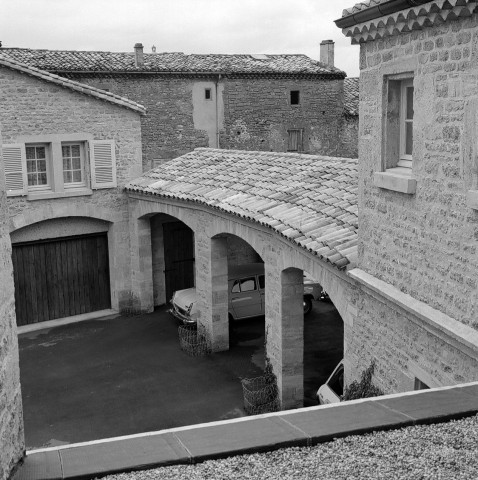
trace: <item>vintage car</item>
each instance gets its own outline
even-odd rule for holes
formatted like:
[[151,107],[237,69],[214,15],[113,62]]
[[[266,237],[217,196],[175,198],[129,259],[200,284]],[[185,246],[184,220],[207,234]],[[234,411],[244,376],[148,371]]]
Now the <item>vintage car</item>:
[[341,360],[325,383],[318,389],[317,394],[317,399],[320,404],[336,403],[341,402],[344,391],[344,365],[343,360]]
[[[261,316],[265,314],[265,276],[263,262],[229,267],[228,281],[229,303],[229,316],[231,320],[238,320]],[[195,287],[174,292],[171,302],[172,307],[169,311],[172,315],[186,324],[196,324],[197,310],[197,295]],[[306,276],[304,276],[304,314],[308,314],[312,309],[312,299],[317,300],[324,297],[324,292],[319,284]]]

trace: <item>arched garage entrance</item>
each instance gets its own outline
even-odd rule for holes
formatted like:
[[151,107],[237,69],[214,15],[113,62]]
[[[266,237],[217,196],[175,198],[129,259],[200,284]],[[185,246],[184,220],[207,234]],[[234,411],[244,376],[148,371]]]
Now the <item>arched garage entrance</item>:
[[13,270],[14,274],[16,316],[18,326],[78,315],[111,308],[108,236],[109,222],[93,219],[79,217],[73,218],[68,217],[39,222],[15,231],[11,233]]

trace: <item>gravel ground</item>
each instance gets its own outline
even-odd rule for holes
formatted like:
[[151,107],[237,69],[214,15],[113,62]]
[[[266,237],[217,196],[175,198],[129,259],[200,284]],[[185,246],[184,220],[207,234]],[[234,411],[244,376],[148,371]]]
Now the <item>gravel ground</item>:
[[174,466],[123,474],[111,475],[103,478],[109,480],[150,480],[155,479],[168,480],[177,479],[200,480],[252,479],[256,480],[269,479],[279,480],[286,479],[358,479],[362,480],[369,479],[461,479],[478,479],[478,415],[466,419],[439,424],[424,426],[418,426],[339,439],[310,448],[289,448],[266,453],[236,456],[221,460],[207,461],[201,464],[184,466]]

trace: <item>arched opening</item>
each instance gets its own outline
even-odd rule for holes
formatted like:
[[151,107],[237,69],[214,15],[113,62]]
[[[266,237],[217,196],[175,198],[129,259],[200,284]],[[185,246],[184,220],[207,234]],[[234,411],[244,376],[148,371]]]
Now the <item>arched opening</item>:
[[63,217],[37,222],[11,232],[13,270],[14,274],[16,318],[18,327],[56,319],[75,316],[111,308],[110,261],[110,222],[88,217]]
[[343,358],[344,352],[344,325],[341,317],[329,295],[310,273],[304,271],[304,293],[310,302],[312,307],[310,312],[304,316],[304,407],[317,405],[317,392],[320,386],[326,383],[334,369]]
[[169,302],[175,291],[186,289],[195,286],[195,243],[193,230],[183,222],[170,215],[160,213],[150,217],[152,258],[153,290],[154,306],[159,306]]

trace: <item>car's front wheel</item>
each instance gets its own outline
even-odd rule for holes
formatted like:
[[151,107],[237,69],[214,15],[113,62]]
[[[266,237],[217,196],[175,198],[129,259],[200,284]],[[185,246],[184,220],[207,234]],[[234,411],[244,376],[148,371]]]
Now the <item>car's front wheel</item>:
[[304,297],[303,299],[303,303],[304,315],[306,315],[310,313],[312,309],[312,300],[309,298],[308,297]]

